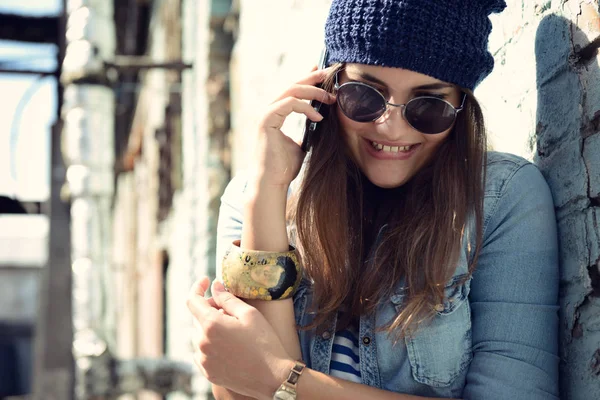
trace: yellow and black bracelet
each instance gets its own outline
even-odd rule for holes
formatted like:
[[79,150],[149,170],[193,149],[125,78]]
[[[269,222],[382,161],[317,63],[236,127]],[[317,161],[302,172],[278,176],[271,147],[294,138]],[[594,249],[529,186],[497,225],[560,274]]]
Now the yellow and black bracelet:
[[232,243],[225,255],[222,264],[222,278],[225,288],[231,293],[238,297],[246,299],[275,300],[282,300],[292,297],[301,282],[302,276],[302,270],[295,250],[292,246],[288,252],[271,252],[241,249],[239,240]]

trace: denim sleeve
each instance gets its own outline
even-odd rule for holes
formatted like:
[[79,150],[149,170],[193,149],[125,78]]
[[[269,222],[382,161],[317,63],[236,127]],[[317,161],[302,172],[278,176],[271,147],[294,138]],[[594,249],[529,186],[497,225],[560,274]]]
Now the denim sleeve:
[[477,268],[473,276],[469,298],[472,312],[472,329],[473,359],[469,367],[463,398],[468,400],[499,399],[521,400],[558,399],[558,284],[559,278],[557,233],[553,202],[548,186],[538,169],[532,163],[516,168],[496,195],[498,200],[491,202],[492,210],[484,224],[483,245]]
[[241,239],[243,219],[244,192],[247,184],[247,179],[241,176],[234,177],[226,188],[222,197],[219,212],[217,231],[216,268],[216,278],[220,280],[222,275],[222,261],[225,253],[233,241]]

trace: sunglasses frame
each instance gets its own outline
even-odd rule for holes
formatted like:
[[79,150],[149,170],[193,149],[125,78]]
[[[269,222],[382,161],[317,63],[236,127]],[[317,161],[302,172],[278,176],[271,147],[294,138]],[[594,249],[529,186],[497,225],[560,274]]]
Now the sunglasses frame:
[[459,112],[464,109],[464,105],[467,95],[463,91],[463,98],[459,107],[459,108],[454,107],[451,103],[446,100],[433,96],[420,96],[410,99],[407,103],[399,104],[388,102],[380,91],[372,86],[362,82],[354,81],[346,82],[339,86],[338,75],[341,70],[338,70],[335,75],[335,84],[334,88],[337,93],[342,87],[349,85],[355,85],[364,86],[372,90],[380,96],[386,107],[382,114],[371,120],[367,121],[357,121],[347,115],[342,106],[339,107],[347,117],[358,123],[366,123],[373,122],[380,118],[388,111],[390,106],[402,108],[402,115],[405,121],[414,129],[424,134],[438,134],[444,132],[443,131],[435,133],[425,133],[413,126],[406,117],[406,109],[411,102],[421,99],[433,99],[444,102],[454,110],[454,119],[450,126],[454,123]]

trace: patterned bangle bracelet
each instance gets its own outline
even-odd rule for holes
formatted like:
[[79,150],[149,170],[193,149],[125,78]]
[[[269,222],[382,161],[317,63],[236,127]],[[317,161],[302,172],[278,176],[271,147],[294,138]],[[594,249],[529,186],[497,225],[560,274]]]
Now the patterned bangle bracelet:
[[239,240],[233,243],[225,254],[222,265],[222,278],[225,288],[231,293],[238,297],[246,299],[275,300],[282,300],[292,297],[299,285],[302,278],[302,270],[295,250],[291,247],[289,252],[270,252],[241,249]]

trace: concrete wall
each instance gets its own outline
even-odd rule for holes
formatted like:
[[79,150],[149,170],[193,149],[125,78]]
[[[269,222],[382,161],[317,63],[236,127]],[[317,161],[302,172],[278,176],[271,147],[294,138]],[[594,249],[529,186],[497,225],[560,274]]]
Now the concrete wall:
[[[496,69],[475,92],[484,109],[491,146],[496,150],[511,152],[533,161],[539,166],[551,187],[556,205],[560,237],[562,277],[561,290],[561,387],[563,398],[574,399],[600,398],[600,274],[599,270],[600,168],[600,75],[596,53],[590,60],[578,60],[573,53],[600,35],[599,0],[508,0],[506,12],[492,17],[494,28],[490,40],[490,48],[496,59]],[[267,105],[290,84],[307,72],[316,63],[322,42],[323,26],[330,1],[325,0],[240,0],[240,29],[232,63],[232,162],[234,174],[245,170],[254,141],[254,127]],[[300,133],[301,118],[295,118],[285,123],[284,132],[293,135]]]

